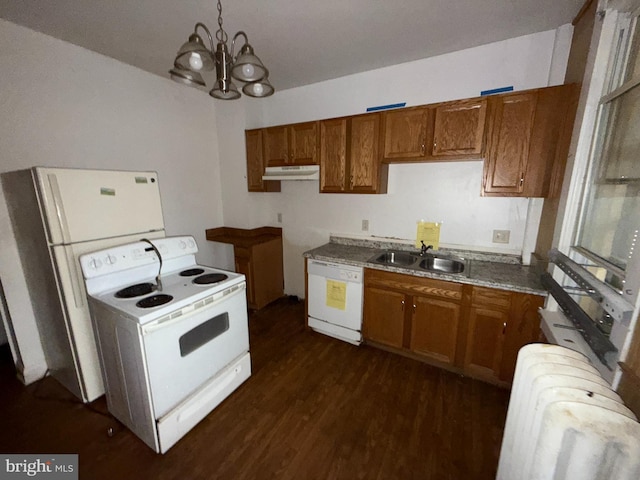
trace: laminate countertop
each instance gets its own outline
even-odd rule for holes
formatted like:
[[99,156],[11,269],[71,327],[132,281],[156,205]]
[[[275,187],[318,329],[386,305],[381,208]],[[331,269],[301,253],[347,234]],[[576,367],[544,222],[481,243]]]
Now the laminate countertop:
[[543,296],[548,295],[540,281],[540,271],[534,267],[522,265],[517,256],[458,250],[444,249],[433,252],[438,255],[461,257],[466,260],[465,271],[457,274],[439,273],[411,268],[404,268],[400,266],[391,266],[368,262],[376,255],[389,249],[410,251],[417,252],[416,248],[407,248],[407,244],[386,243],[382,241],[358,240],[340,237],[331,237],[331,242],[306,252],[302,255],[309,259],[340,263],[374,269],[442,280]]

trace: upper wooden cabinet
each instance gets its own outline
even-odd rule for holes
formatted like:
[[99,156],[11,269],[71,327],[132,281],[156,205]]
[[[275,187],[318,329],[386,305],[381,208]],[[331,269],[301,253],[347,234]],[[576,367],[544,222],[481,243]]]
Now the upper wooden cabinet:
[[280,181],[263,181],[262,179],[265,169],[262,142],[262,130],[259,129],[245,131],[246,152],[247,160],[247,177],[248,191],[253,192],[277,192],[281,191]]
[[484,142],[485,123],[487,108],[487,98],[480,98],[463,101],[459,101],[442,104],[435,108],[435,117],[433,143],[432,156],[437,157],[453,156],[458,157],[467,155],[479,158],[482,154]]
[[379,148],[380,114],[371,114],[320,121],[320,193],[386,193],[386,173],[389,166],[380,164]]
[[450,161],[464,159],[484,159],[482,196],[556,197],[560,192],[577,103],[577,88],[574,84],[405,108],[375,113],[265,128],[261,129],[261,151],[257,132],[252,138],[247,137],[247,160],[253,170],[248,175],[249,191],[280,191],[261,183],[260,167],[320,164],[320,191],[324,193],[386,193],[387,164],[401,162]]
[[506,196],[543,197],[556,196],[559,190],[569,147],[569,142],[575,114],[576,94],[577,90],[575,85],[562,85],[556,87],[552,87],[496,96],[489,99],[489,117],[486,155],[484,169],[482,195],[487,196]]
[[429,157],[431,144],[433,136],[433,110],[426,107],[409,108],[384,112],[383,116],[384,128],[383,157],[385,161],[395,161],[399,160],[410,161],[423,161]]
[[384,159],[387,163],[413,161],[437,161],[466,158],[481,158],[483,152],[487,104],[486,97],[468,100],[456,101],[386,112],[384,114]]
[[292,165],[311,165],[318,164],[318,122],[307,122],[295,124],[273,127],[263,128],[263,151],[266,167]]

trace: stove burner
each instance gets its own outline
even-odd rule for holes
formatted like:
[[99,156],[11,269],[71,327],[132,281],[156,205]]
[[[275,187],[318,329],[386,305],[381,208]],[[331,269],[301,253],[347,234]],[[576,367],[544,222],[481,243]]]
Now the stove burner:
[[179,273],[180,276],[187,277],[198,275],[204,273],[204,269],[200,268],[192,268],[183,271]]
[[151,283],[139,283],[122,289],[115,293],[115,298],[132,298],[140,296],[145,295],[152,292],[156,289],[155,285]]
[[158,306],[163,305],[171,301],[174,298],[170,295],[162,294],[157,294],[141,299],[135,305],[141,308],[150,308]]
[[203,285],[217,283],[222,281],[228,278],[228,276],[224,274],[218,273],[210,273],[208,274],[202,275],[194,279],[192,283]]

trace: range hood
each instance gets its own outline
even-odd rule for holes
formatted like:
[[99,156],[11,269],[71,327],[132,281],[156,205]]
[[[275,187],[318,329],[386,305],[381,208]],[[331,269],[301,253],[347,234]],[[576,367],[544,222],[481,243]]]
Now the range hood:
[[292,166],[268,167],[265,169],[265,173],[261,179],[266,180],[319,180],[319,165],[305,165],[303,166]]

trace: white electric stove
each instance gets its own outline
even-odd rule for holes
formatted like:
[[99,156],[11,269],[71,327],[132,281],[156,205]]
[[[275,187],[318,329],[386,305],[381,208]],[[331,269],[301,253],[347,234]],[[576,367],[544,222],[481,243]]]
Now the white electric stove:
[[81,256],[80,261],[85,278],[91,313],[97,339],[106,390],[109,411],[157,452],[164,453],[251,375],[245,277],[240,274],[195,264],[197,245],[192,236],[182,236],[147,240],[115,247]]

